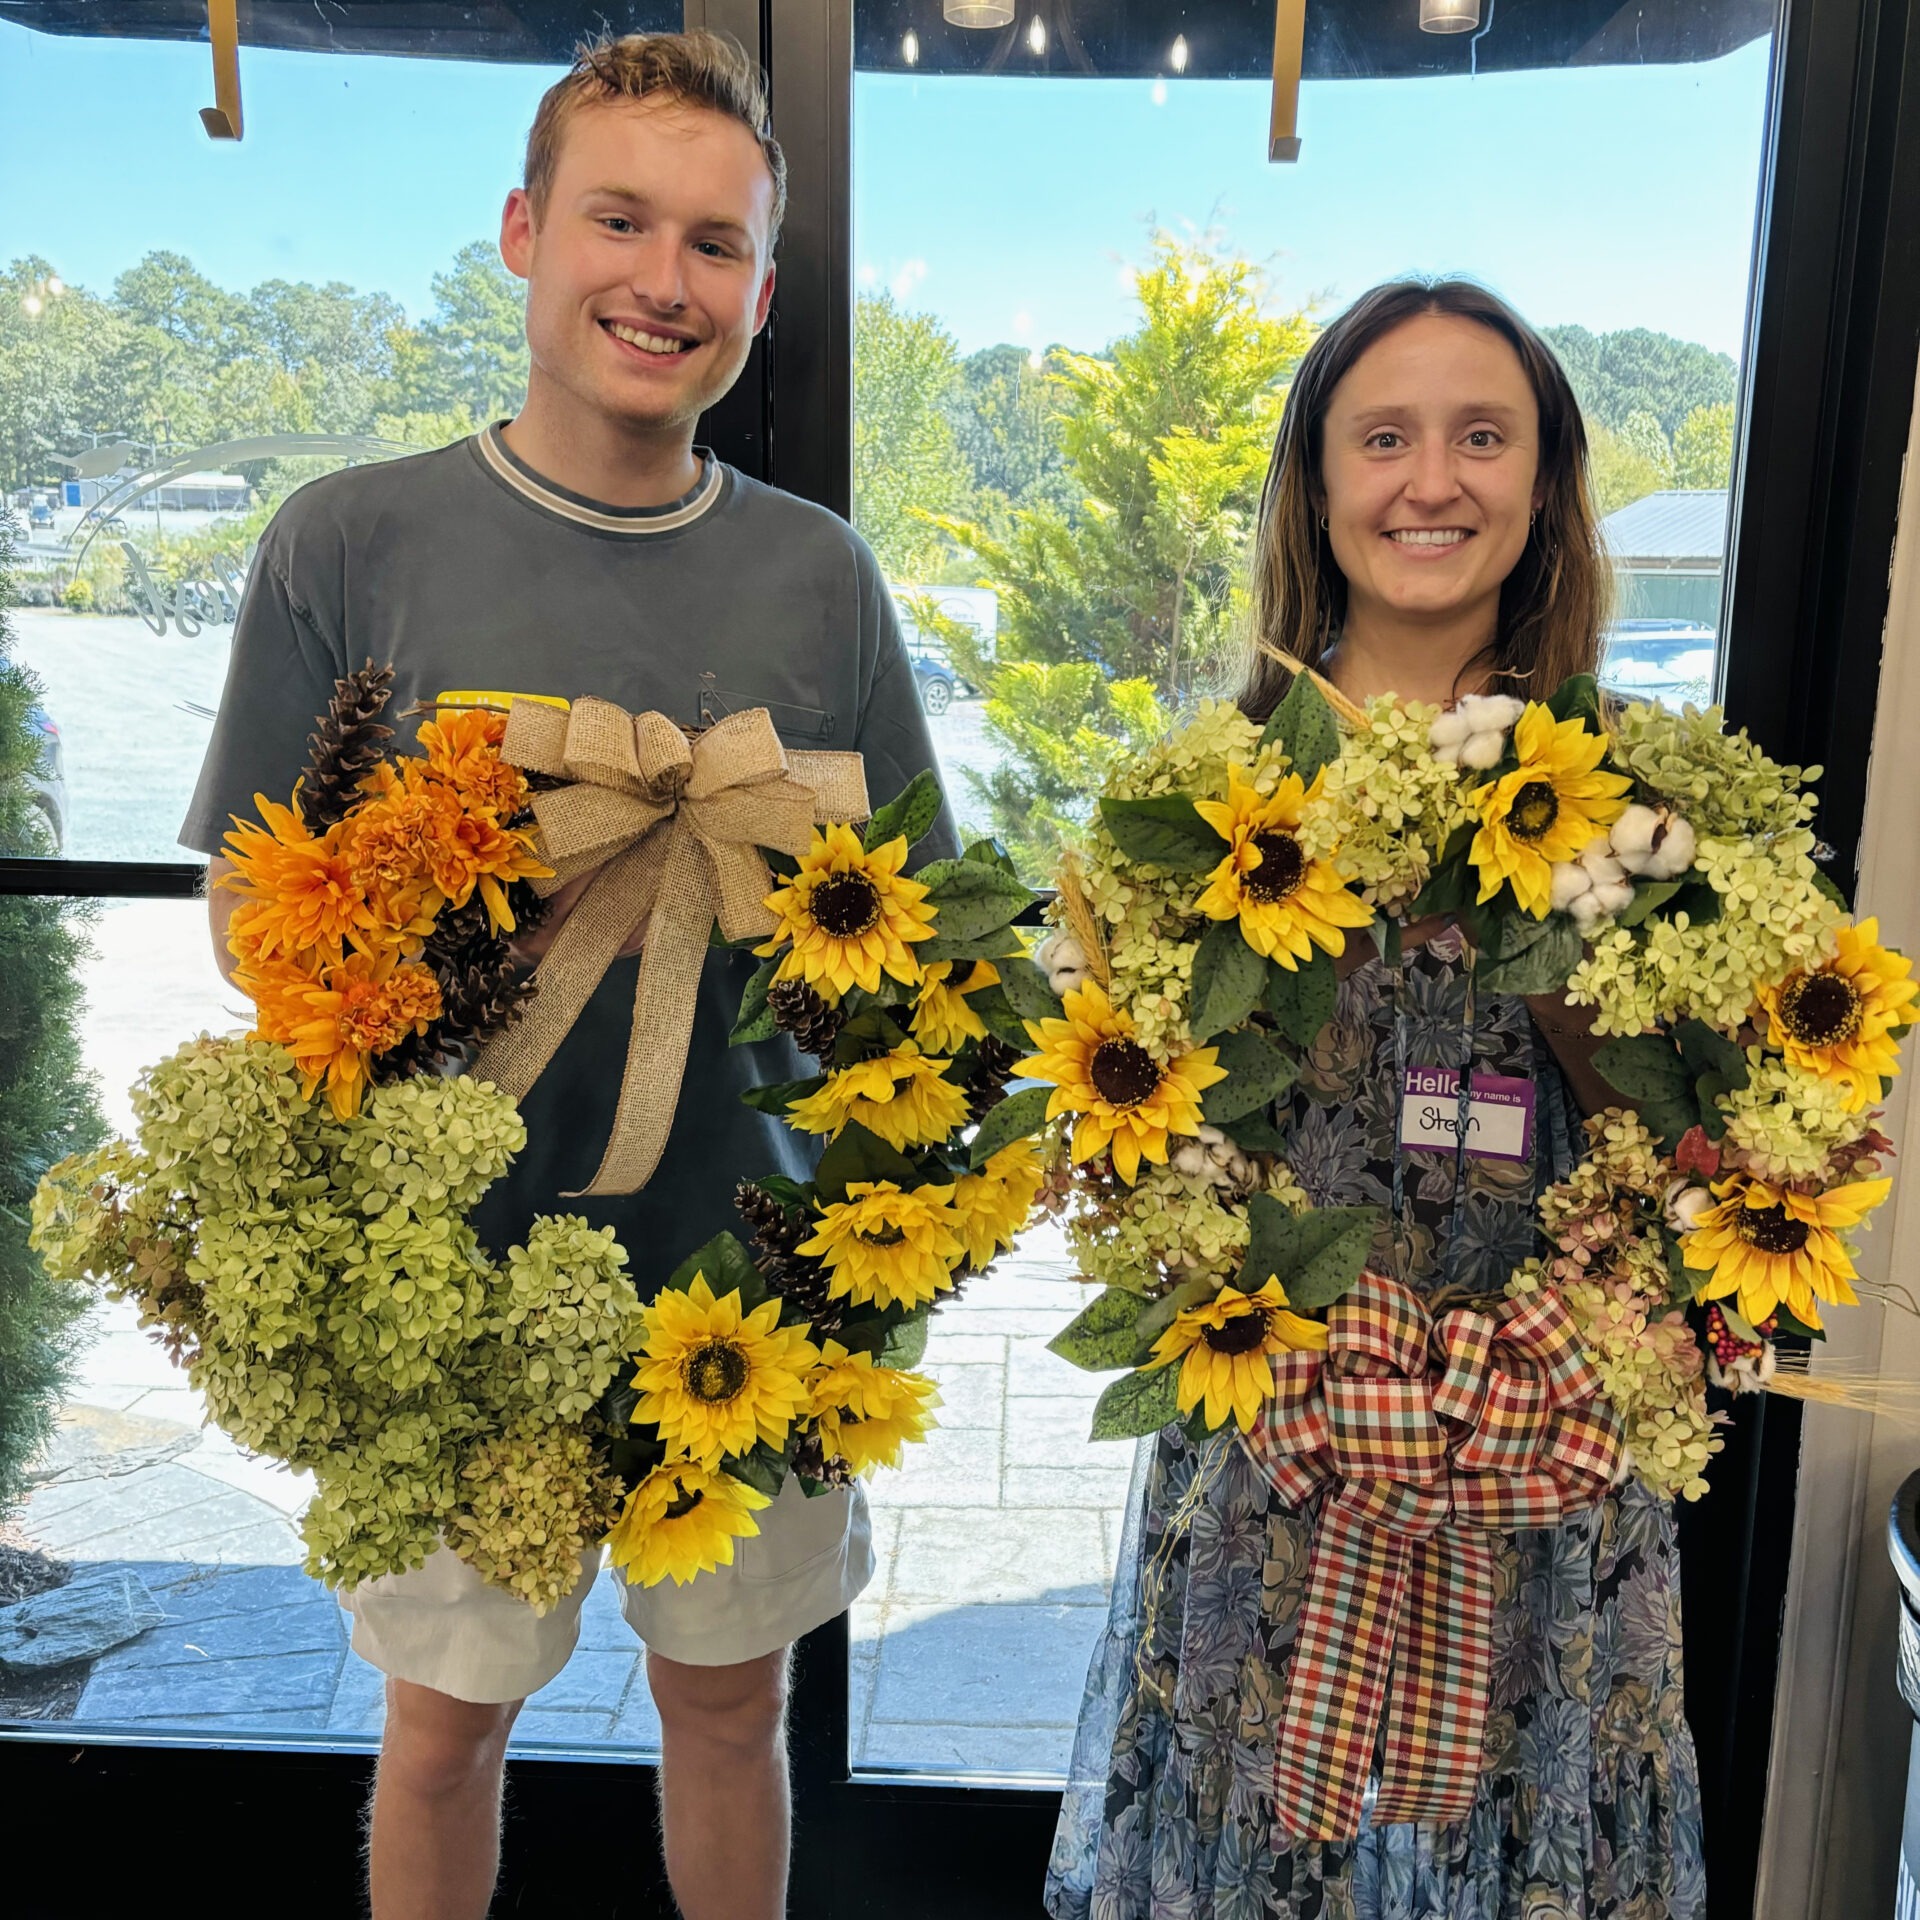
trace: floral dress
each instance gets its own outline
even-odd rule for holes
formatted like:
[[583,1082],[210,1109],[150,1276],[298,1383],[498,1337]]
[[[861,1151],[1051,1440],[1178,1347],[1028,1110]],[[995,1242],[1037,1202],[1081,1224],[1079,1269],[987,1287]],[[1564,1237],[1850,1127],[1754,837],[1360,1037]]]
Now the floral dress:
[[[1357,1840],[1275,1850],[1272,1830],[1273,1744],[1308,1574],[1316,1511],[1289,1512],[1231,1435],[1197,1446],[1172,1427],[1142,1445],[1108,1625],[1092,1664],[1045,1895],[1054,1920],[1699,1920],[1705,1901],[1697,1764],[1682,1701],[1680,1594],[1672,1506],[1634,1481],[1557,1528],[1504,1535],[1497,1554],[1493,1691],[1473,1812],[1456,1826],[1366,1826]],[[1498,1291],[1511,1268],[1537,1250],[1534,1198],[1575,1164],[1582,1142],[1569,1092],[1520,999],[1477,993],[1452,936],[1409,953],[1399,970],[1374,959],[1352,974],[1291,1098],[1288,1161],[1314,1203],[1382,1208],[1374,1266],[1429,1291],[1449,1281]],[[1537,1090],[1534,1150],[1525,1162],[1396,1149],[1398,1089],[1410,1064],[1457,1068],[1470,1044],[1474,1073],[1531,1077]],[[1204,1461],[1211,1483],[1193,1520],[1168,1546],[1169,1522]]]

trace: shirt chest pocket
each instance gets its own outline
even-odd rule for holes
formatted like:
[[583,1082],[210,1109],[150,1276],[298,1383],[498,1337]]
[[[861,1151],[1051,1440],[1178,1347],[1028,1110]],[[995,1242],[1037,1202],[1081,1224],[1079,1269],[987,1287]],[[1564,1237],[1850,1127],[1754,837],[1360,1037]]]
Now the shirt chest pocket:
[[771,699],[741,690],[702,686],[699,701],[700,723],[709,726],[731,714],[763,707],[768,713],[784,745],[802,748],[820,748],[833,743],[836,731],[836,715],[832,710]]

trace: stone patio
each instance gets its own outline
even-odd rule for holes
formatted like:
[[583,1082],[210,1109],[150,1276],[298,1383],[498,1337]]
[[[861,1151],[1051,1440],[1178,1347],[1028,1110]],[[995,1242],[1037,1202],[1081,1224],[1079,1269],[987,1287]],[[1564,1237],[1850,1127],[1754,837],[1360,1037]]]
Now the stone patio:
[[[856,1766],[1054,1776],[1064,1773],[1083,1675],[1102,1620],[1132,1450],[1084,1440],[1097,1381],[1047,1354],[1043,1345],[1083,1300],[1057,1231],[1044,1229],[936,1324],[927,1361],[944,1395],[940,1430],[899,1469],[869,1483],[879,1572],[853,1614],[852,1741]],[[165,1621],[97,1660],[74,1717],[94,1726],[219,1736],[373,1736],[382,1720],[380,1676],[350,1652],[338,1604],[303,1572],[294,1520],[308,1493],[303,1477],[245,1455],[216,1430],[200,1426],[200,1401],[124,1307],[103,1306],[64,1425],[20,1520],[42,1547],[81,1566],[118,1565],[133,1569],[166,1610]],[[619,1615],[617,1589],[603,1576],[587,1604],[580,1647],[563,1673],[529,1702],[515,1733],[519,1745],[656,1749],[659,1733],[636,1641]]]

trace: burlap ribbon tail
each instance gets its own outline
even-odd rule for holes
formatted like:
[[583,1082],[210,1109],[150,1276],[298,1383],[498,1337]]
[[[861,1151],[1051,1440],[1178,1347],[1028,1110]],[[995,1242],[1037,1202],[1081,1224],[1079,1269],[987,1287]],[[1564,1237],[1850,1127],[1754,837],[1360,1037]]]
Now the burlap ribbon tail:
[[1377,1752],[1382,1763],[1373,1823],[1458,1821],[1470,1812],[1479,1775],[1491,1680],[1496,1532],[1555,1525],[1605,1496],[1622,1459],[1621,1433],[1565,1306],[1551,1293],[1430,1317],[1420,1297],[1396,1282],[1368,1273],[1330,1310],[1328,1350],[1276,1356],[1276,1394],[1244,1444],[1291,1508],[1323,1496],[1285,1698],[1275,1732],[1275,1845],[1355,1838]]
[[545,896],[586,872],[595,875],[562,925],[537,970],[538,991],[526,1015],[485,1047],[473,1070],[519,1100],[538,1079],[633,931],[646,928],[618,1106],[604,1157],[583,1194],[627,1193],[644,1186],[656,1170],[673,1122],[690,1042],[699,980],[715,921],[728,941],[772,933],[776,920],[764,903],[775,882],[758,848],[803,855],[818,824],[865,819],[869,808],[861,756],[848,752],[788,752],[764,709],[737,712],[696,736],[656,711],[632,715],[610,702],[586,697],[565,711],[536,702],[514,701],[500,752],[519,768],[568,782],[534,796],[538,852],[555,873],[534,885]]

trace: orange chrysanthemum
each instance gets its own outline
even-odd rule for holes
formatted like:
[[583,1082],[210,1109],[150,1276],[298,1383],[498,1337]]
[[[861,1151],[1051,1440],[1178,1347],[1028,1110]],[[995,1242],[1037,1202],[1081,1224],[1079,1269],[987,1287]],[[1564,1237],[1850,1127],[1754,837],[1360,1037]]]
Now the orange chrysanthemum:
[[510,820],[528,806],[529,787],[520,769],[501,758],[499,750],[506,729],[506,715],[487,709],[444,711],[438,718],[422,723],[418,736],[429,770],[450,784],[468,805],[487,812],[500,821]]
[[344,846],[345,830],[338,825],[319,837],[310,833],[294,807],[280,805],[257,793],[254,798],[263,824],[238,819],[224,843],[235,870],[218,883],[241,897],[229,924],[229,948],[242,959],[337,957],[347,941],[374,933],[376,921],[363,887],[356,881]]

